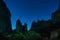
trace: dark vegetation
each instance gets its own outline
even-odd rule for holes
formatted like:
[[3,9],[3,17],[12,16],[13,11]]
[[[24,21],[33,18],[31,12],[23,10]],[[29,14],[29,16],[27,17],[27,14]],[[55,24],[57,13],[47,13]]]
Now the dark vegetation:
[[26,22],[23,26],[20,20],[18,19],[16,22],[16,29],[14,30],[12,30],[11,26],[12,28],[11,24],[11,20],[10,22],[11,16],[10,11],[9,10],[6,6],[3,0],[0,0],[0,40],[60,40],[60,4],[59,6],[57,10],[58,11],[53,12],[51,17],[52,18],[46,21],[45,20],[41,20],[33,21],[31,27],[31,28],[28,32],[27,29],[27,24]]

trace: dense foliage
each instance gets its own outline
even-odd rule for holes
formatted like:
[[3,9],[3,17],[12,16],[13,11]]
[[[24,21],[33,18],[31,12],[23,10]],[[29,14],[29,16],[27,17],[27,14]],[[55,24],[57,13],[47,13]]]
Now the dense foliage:
[[9,40],[36,40],[41,39],[41,38],[40,34],[37,33],[33,31],[27,31],[29,32],[25,32],[23,35],[23,33],[19,33],[15,34],[5,35],[5,39],[6,38]]

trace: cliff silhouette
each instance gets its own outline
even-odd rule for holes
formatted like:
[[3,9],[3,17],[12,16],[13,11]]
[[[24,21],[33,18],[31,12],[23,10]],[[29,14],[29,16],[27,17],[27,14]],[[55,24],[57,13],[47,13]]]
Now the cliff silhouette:
[[11,19],[11,14],[9,10],[6,6],[6,5],[3,0],[0,0],[0,33],[5,34],[5,33],[9,33],[11,30],[11,22],[10,17]]
[[4,1],[2,0],[0,0],[0,40],[60,40],[60,5],[59,5],[57,10],[56,11],[52,13],[51,17],[52,18],[47,21],[45,20],[37,20],[37,22],[35,21],[32,22],[31,27],[29,31],[27,29],[27,24],[26,22],[23,26],[20,20],[18,19],[16,22],[16,29],[14,30],[12,30],[12,28],[11,24],[12,26],[11,21],[11,15],[10,11],[7,7]]

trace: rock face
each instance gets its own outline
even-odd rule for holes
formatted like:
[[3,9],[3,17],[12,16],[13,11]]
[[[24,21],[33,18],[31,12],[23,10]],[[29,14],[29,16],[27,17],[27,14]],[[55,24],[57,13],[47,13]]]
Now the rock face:
[[20,29],[22,26],[22,24],[19,19],[16,21],[16,31],[17,33],[21,32],[21,29]]
[[4,33],[12,31],[11,30],[11,20],[10,19],[11,15],[9,10],[6,6],[3,0],[0,0],[0,33]]
[[60,22],[60,6],[59,4],[57,11],[53,12],[52,15],[52,21],[55,22]]
[[22,29],[22,33],[25,33],[27,30],[27,23],[23,23],[25,24],[23,25],[21,31]]
[[27,31],[27,24],[26,22],[23,26],[20,20],[18,19],[16,22],[16,32],[18,33],[22,32],[20,33],[25,33],[23,32]]

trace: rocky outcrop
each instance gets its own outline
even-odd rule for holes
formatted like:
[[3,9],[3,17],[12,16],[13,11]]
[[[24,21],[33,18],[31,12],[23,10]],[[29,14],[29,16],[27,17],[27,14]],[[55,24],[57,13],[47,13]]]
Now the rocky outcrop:
[[21,31],[22,27],[21,29],[22,25],[22,24],[19,19],[16,21],[16,31],[17,33],[21,32]]
[[59,5],[57,10],[56,11],[52,13],[52,17],[51,17],[53,22],[56,23],[56,22],[60,22],[60,5]]
[[4,33],[12,31],[11,30],[11,19],[10,21],[11,15],[9,9],[7,8],[5,2],[2,0],[0,0],[0,33]]
[[20,33],[25,33],[23,32],[27,31],[27,24],[26,22],[23,26],[20,20],[18,19],[16,23],[16,32],[18,33],[22,32]]

